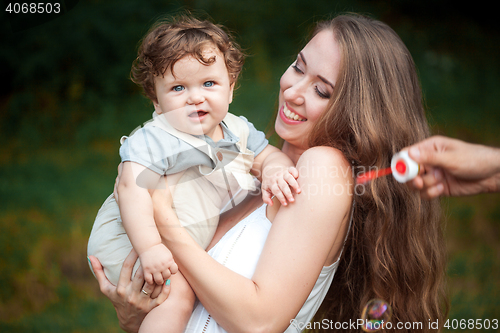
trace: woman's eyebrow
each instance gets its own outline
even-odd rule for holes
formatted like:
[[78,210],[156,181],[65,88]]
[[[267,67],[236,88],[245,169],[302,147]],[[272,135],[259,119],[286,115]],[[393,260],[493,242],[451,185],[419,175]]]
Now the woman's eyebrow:
[[[325,78],[323,76],[319,75],[318,74],[318,78],[324,82],[324,83],[330,85],[334,90],[334,85]],[[307,63],[304,56],[302,52],[299,52],[299,56],[304,64],[307,66]]]
[[299,56],[304,63],[306,66],[307,64],[307,63],[304,57],[302,52],[299,52]]
[[321,80],[326,84],[331,86],[332,88],[333,89],[334,89],[334,85],[325,78],[320,75],[318,75],[318,78]]

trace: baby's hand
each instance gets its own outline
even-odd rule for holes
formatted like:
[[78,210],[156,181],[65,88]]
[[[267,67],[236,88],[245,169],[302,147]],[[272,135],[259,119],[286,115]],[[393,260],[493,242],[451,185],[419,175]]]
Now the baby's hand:
[[266,168],[263,173],[261,189],[262,187],[262,197],[264,202],[271,206],[273,205],[272,197],[273,195],[279,200],[282,205],[286,206],[287,202],[294,202],[294,198],[291,189],[293,189],[297,194],[301,192],[300,187],[296,179],[297,179],[299,175],[298,170],[294,167],[273,167],[271,168]]
[[171,252],[162,244],[157,244],[144,252],[139,256],[142,268],[143,268],[144,276],[145,281],[150,284],[155,284],[162,285],[171,275],[178,272],[178,266],[174,261]]

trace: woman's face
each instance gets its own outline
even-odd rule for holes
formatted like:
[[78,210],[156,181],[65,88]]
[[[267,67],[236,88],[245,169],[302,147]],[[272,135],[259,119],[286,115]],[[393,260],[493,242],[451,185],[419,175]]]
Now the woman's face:
[[336,83],[340,61],[340,53],[338,45],[331,30],[324,30],[315,35],[299,54],[296,61],[288,68],[281,78],[280,83],[279,106],[279,113],[275,125],[275,130],[280,137],[290,144],[302,149],[308,149],[308,136],[321,115],[326,109]]

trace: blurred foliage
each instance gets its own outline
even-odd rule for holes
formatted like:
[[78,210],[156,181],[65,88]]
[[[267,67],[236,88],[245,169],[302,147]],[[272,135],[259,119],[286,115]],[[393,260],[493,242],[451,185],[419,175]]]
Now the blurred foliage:
[[[5,12],[1,11],[0,72],[4,87],[0,92],[0,244],[0,332],[120,332],[113,308],[101,294],[86,262],[86,243],[97,209],[112,189],[118,161],[118,139],[149,118],[152,110],[151,104],[129,79],[130,66],[136,55],[138,42],[154,21],[163,15],[188,9],[197,14],[208,16],[229,28],[249,55],[231,109],[233,113],[245,115],[260,129],[266,129],[274,114],[279,77],[304,44],[314,22],[347,11],[367,13],[387,23],[398,32],[414,56],[419,71],[433,132],[500,147],[500,103],[496,94],[500,87],[500,31],[498,19],[479,2],[475,4],[425,0],[416,1],[318,0],[314,1],[282,0],[237,1],[231,0],[139,1],[89,0],[85,1],[62,1],[69,10],[49,22],[34,26],[25,20],[26,29],[17,29],[24,18],[17,17],[15,27]],[[449,250],[449,293],[452,304],[450,319],[500,318],[500,287],[497,281],[500,275],[500,208],[498,194],[444,200],[447,245]]]

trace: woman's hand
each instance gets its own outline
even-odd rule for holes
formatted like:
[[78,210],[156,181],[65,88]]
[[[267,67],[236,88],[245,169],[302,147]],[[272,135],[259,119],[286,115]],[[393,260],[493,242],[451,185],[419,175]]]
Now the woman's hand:
[[167,299],[170,292],[170,285],[157,286],[148,284],[144,282],[142,268],[139,268],[131,281],[131,277],[134,265],[138,257],[133,249],[124,262],[117,286],[112,285],[104,274],[103,268],[98,259],[92,256],[88,257],[95,275],[98,281],[101,291],[113,304],[117,313],[120,327],[127,332],[138,332],[140,326],[145,316],[154,308]]

